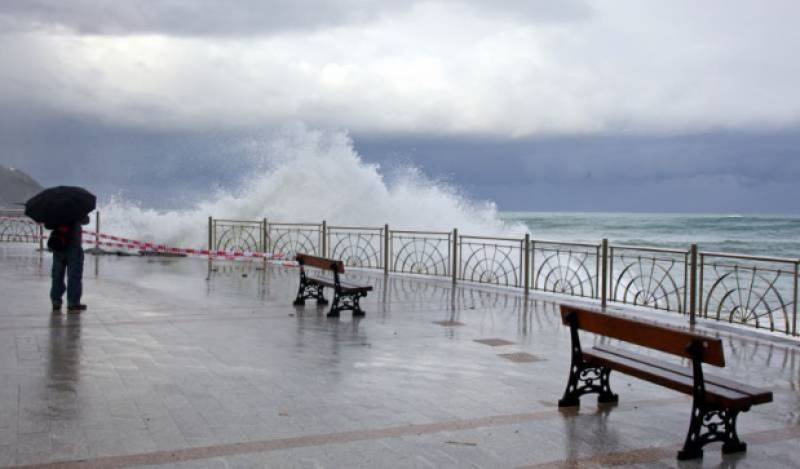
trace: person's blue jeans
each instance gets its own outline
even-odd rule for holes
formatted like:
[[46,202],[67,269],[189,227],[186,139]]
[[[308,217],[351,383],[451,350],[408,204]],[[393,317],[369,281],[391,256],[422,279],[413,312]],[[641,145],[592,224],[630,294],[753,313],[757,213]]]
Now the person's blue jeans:
[[[65,290],[67,294],[67,302],[68,306],[80,305],[82,293],[82,278],[84,258],[84,253],[81,246],[71,246],[63,252],[53,252],[53,258],[51,275],[52,277],[52,283],[50,295],[51,299],[54,304],[61,304]],[[67,278],[67,282],[65,286],[65,273]]]

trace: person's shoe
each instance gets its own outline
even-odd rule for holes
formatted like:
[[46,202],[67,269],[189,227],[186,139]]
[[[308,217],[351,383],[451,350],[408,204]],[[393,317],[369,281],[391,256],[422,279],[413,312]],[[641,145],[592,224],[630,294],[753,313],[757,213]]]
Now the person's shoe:
[[67,309],[68,314],[69,313],[80,313],[86,310],[87,309],[87,305],[83,304],[78,304],[76,305],[69,305]]
[[53,302],[52,305],[52,310],[54,314],[60,313],[61,311],[62,304],[59,302]]

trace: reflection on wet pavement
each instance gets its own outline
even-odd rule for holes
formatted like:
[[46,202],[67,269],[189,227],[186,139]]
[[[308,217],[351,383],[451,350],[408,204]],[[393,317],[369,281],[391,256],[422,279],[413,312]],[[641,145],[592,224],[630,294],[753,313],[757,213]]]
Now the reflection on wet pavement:
[[[544,467],[615,465],[678,467],[674,452],[685,436],[691,403],[689,397],[622,375],[612,373],[612,386],[621,395],[618,407],[597,407],[590,398],[580,409],[559,410],[555,404],[563,391],[569,360],[569,337],[551,297],[522,298],[514,292],[458,286],[446,281],[356,273],[347,274],[376,288],[362,303],[367,317],[330,319],[310,301],[303,309],[290,305],[297,286],[297,270],[253,262],[208,264],[198,259],[87,257],[85,288],[89,311],[80,315],[51,315],[47,296],[50,258],[24,246],[0,246],[0,294],[3,298],[0,331],[0,467],[64,462],[63,467],[118,467],[132,465],[196,467]],[[752,333],[733,334],[708,325],[724,339],[727,367],[715,373],[774,390],[776,401],[741,415],[739,432],[750,445],[746,456],[722,456],[715,445],[707,448],[702,465],[729,467],[796,467],[800,435],[800,359],[798,346]],[[681,315],[660,317],[682,323]],[[699,467],[700,463],[681,463],[679,467]],[[601,340],[587,334],[585,344]]]

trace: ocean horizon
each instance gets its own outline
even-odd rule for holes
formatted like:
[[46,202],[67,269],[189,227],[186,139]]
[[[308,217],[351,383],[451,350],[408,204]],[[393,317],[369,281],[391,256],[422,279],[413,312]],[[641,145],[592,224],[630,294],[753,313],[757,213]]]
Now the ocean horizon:
[[800,215],[669,213],[576,212],[544,212],[504,211],[499,213],[500,218],[507,223],[522,223],[529,229],[532,239],[598,243],[605,237],[613,244],[646,246],[664,248],[687,249],[695,242],[701,250],[800,259]]

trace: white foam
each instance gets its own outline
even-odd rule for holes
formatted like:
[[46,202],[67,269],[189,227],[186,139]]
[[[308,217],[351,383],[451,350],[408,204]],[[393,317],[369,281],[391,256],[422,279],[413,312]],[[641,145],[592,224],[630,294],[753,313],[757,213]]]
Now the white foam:
[[324,219],[331,225],[382,226],[387,222],[394,229],[436,230],[447,231],[458,228],[461,234],[508,236],[522,236],[526,229],[522,224],[509,224],[501,220],[494,202],[473,202],[451,185],[425,177],[418,169],[405,167],[393,171],[389,178],[379,166],[365,163],[355,151],[351,140],[346,133],[317,131],[296,126],[265,142],[247,142],[252,154],[252,174],[237,190],[218,190],[207,199],[186,210],[159,211],[114,198],[100,205],[103,232],[137,239],[190,247],[204,246],[207,241],[207,217],[248,220],[268,219],[277,222],[319,222]]

